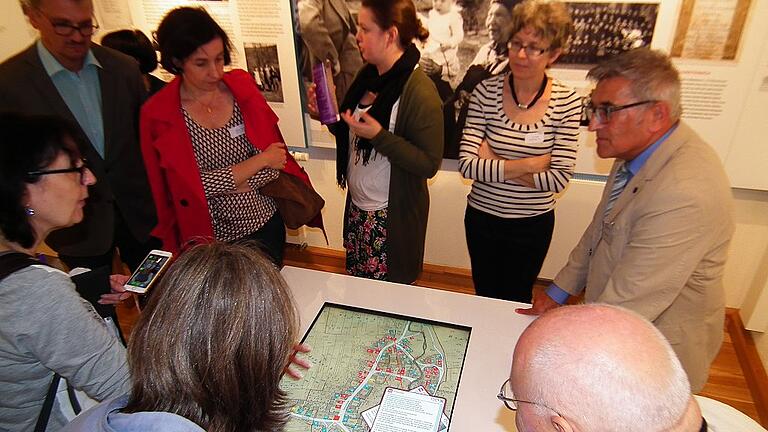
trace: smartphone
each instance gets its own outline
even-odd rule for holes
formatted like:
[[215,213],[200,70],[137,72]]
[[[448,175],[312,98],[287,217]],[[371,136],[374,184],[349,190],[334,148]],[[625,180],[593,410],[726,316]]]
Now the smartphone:
[[171,252],[159,250],[152,250],[142,262],[129,279],[124,286],[127,291],[143,294],[149,289],[167,267],[171,260],[172,256]]

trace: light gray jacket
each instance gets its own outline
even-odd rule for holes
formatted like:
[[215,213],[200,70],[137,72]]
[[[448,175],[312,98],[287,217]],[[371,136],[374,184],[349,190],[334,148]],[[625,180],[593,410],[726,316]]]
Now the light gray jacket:
[[[125,349],[90,305],[77,294],[74,285],[65,273],[46,266],[36,265],[19,270],[0,281],[0,431],[33,431],[54,372],[58,373],[75,387],[98,401],[123,394],[130,388]],[[55,401],[47,431],[51,432],[59,430],[68,421]]]

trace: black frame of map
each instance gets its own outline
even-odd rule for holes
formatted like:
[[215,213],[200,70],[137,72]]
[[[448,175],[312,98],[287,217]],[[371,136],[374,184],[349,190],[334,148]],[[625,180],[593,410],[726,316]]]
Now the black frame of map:
[[[472,328],[468,326],[415,317],[353,306],[340,304],[331,302],[324,302],[322,306],[315,316],[311,324],[308,328],[302,338],[302,343],[306,342],[315,328],[317,322],[324,313],[331,308],[339,309],[363,315],[369,315],[386,317],[400,320],[407,321],[466,332],[466,344],[462,347],[463,353],[457,379],[455,389],[447,394],[452,394],[452,400],[449,408],[446,402],[445,411],[451,413],[450,417],[453,417],[453,411],[460,386],[461,378],[471,337]],[[345,422],[346,418],[340,419],[315,419],[315,421],[324,422]],[[293,410],[291,417],[285,430],[293,430],[290,425],[294,420]],[[284,377],[281,382],[281,389],[289,380],[293,381],[288,377]],[[288,390],[288,399],[294,402],[301,399],[295,399]],[[380,401],[381,395],[375,395],[371,394],[373,400]],[[289,387],[301,385],[301,381],[294,381],[295,384],[288,384]],[[355,372],[350,370],[350,377],[354,377]],[[450,430],[450,422],[447,430],[440,430],[443,432]],[[359,413],[361,417],[364,410],[361,409]],[[341,334],[340,338],[350,337]],[[311,373],[312,369],[305,374],[305,376]],[[310,362],[312,353],[309,352]],[[310,425],[310,430],[315,431]],[[367,430],[370,428],[366,428],[362,430]],[[295,405],[292,405],[292,410]]]

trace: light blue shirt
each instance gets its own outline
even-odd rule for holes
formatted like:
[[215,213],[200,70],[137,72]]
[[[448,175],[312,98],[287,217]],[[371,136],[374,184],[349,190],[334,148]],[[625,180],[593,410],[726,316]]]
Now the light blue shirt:
[[102,67],[90,49],[85,58],[83,68],[78,72],[72,72],[61,65],[42,43],[39,39],[36,44],[38,54],[43,66],[59,93],[98,153],[104,158],[105,154],[104,131],[102,113],[102,103],[100,83],[97,70]]
[[[677,122],[661,137],[632,160],[626,162],[629,177],[627,183],[635,176],[644,165],[650,157],[660,146],[674,131],[677,126]],[[546,291],[547,295],[559,304],[564,304],[570,296],[570,294],[552,282]]]

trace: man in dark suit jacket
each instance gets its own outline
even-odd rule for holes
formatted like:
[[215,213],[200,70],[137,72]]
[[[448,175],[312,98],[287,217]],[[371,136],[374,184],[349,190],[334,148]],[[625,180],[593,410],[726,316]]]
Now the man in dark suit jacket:
[[[149,233],[156,223],[155,211],[140,151],[138,136],[138,111],[146,96],[138,66],[133,59],[118,52],[92,43],[91,36],[97,27],[93,20],[93,5],[91,0],[25,0],[24,11],[31,23],[40,33],[40,40],[0,65],[0,110],[39,114],[51,114],[60,116],[79,126],[79,134],[75,138],[82,153],[98,181],[90,189],[83,222],[51,234],[46,241],[69,267],[80,266],[94,269],[110,265],[115,247],[120,249],[122,259],[132,268],[136,267],[149,249],[160,242],[150,238]],[[98,293],[80,293],[92,302],[98,299]],[[98,291],[108,290],[108,282],[104,281]]]

